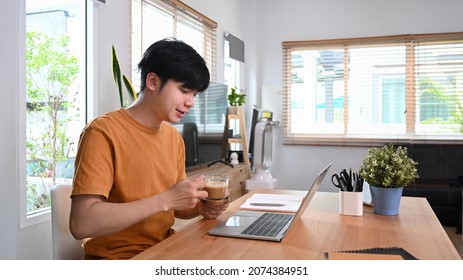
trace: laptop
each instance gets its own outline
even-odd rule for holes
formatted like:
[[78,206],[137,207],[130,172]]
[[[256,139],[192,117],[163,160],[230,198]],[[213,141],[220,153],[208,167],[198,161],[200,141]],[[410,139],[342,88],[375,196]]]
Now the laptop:
[[209,231],[208,232],[209,235],[230,237],[250,239],[273,241],[279,242],[284,238],[298,219],[302,216],[329,169],[331,165],[331,162],[321,171],[319,173],[313,183],[309,188],[308,191],[296,213],[268,212],[254,211],[240,210],[227,219],[228,220],[218,225]]

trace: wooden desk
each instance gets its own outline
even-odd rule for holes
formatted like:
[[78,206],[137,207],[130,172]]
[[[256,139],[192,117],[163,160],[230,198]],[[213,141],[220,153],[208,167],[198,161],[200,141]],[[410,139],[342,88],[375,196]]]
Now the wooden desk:
[[[232,203],[227,211],[217,219],[202,219],[187,227],[173,236],[138,255],[133,259],[284,259],[323,259],[323,253],[327,251],[363,249],[367,248],[400,246],[419,259],[461,259],[458,253],[425,198],[402,197],[399,216],[384,216],[373,214],[373,209],[369,206],[364,206],[364,215],[360,217],[352,216],[345,216],[338,214],[338,193],[317,192],[305,213],[282,242],[261,241],[222,237],[209,236],[206,232],[220,222],[224,221],[233,213],[238,210],[240,206],[250,194],[245,195]],[[299,193],[296,191],[276,191],[287,193]]]

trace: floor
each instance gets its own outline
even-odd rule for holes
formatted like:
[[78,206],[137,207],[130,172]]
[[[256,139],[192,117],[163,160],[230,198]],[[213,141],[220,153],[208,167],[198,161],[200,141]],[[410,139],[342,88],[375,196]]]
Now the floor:
[[462,259],[463,259],[463,237],[461,233],[456,234],[456,228],[452,226],[444,226],[444,228],[448,235],[450,239],[454,245],[456,249],[459,253]]

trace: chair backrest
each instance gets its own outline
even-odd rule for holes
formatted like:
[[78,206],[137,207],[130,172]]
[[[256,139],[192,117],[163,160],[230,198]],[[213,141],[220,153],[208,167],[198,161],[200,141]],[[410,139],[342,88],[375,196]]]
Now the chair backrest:
[[184,139],[185,145],[186,162],[185,163],[186,167],[192,166],[198,164],[199,160],[198,134],[198,129],[196,124],[194,123],[184,123],[183,126],[182,138]]
[[52,227],[53,259],[68,260],[74,260],[83,259],[84,255],[84,250],[82,246],[82,241],[76,240],[72,235],[69,229],[69,221],[71,205],[71,200],[70,196],[72,189],[72,185],[55,185],[51,190],[51,205]]

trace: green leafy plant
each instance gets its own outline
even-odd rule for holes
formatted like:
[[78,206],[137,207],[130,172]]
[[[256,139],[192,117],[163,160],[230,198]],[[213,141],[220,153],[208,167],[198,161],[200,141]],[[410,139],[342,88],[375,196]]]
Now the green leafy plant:
[[79,110],[75,107],[76,102],[73,87],[80,71],[78,59],[69,53],[70,38],[65,35],[57,37],[51,37],[36,31],[26,32],[26,58],[27,122],[27,138],[26,143],[28,174],[27,190],[28,200],[28,211],[33,211],[42,207],[49,206],[49,186],[55,184],[62,174],[58,174],[59,164],[68,159],[69,155],[76,143],[72,142],[69,136],[68,123],[77,120],[79,116]]
[[51,196],[47,193],[42,193],[36,190],[40,187],[35,183],[27,182],[26,181],[27,191],[27,208],[28,212],[32,212],[41,209],[48,207],[51,205]]
[[125,75],[121,74],[120,64],[119,63],[116,51],[114,46],[112,46],[112,63],[113,77],[118,91],[120,102],[121,107],[126,107],[128,104],[127,100],[124,98],[124,94],[122,84],[123,83],[127,92],[127,94],[131,102],[135,101],[137,97],[137,93],[133,87],[132,83],[130,81]]
[[407,156],[407,147],[395,146],[392,144],[387,144],[379,148],[370,148],[363,160],[362,164],[359,169],[359,174],[365,181],[371,185],[379,187],[388,187],[392,188],[397,187],[404,187],[415,181],[418,176],[416,165],[419,164]]
[[246,95],[245,92],[241,91],[242,92],[238,93],[238,89],[236,87],[232,87],[231,90],[230,94],[228,96],[228,101],[230,106],[241,106],[245,103],[246,99]]

